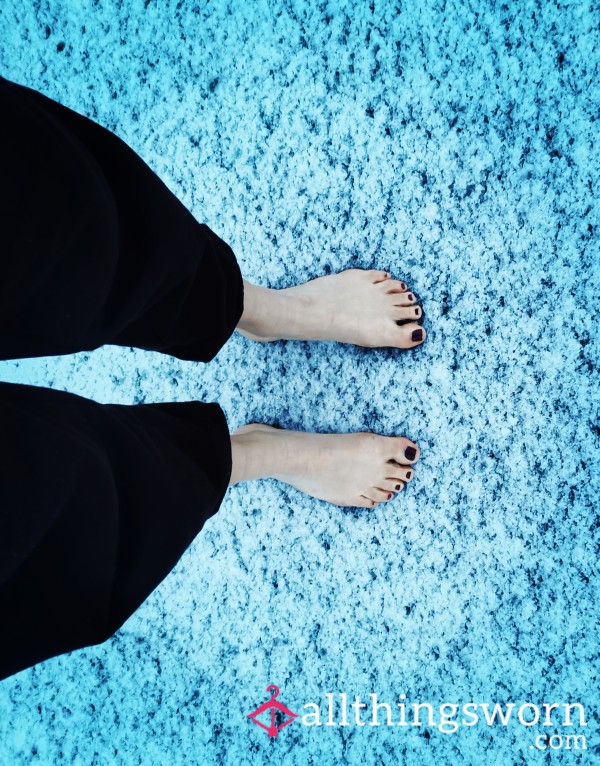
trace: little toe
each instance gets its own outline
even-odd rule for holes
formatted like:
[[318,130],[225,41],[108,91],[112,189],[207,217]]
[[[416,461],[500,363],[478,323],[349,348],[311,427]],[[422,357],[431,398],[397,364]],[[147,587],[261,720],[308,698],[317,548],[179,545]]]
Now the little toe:
[[375,507],[379,504],[375,500],[362,494],[357,502],[357,507]]
[[390,281],[391,277],[390,273],[385,271],[376,270],[372,270],[368,273],[373,283],[388,282]]

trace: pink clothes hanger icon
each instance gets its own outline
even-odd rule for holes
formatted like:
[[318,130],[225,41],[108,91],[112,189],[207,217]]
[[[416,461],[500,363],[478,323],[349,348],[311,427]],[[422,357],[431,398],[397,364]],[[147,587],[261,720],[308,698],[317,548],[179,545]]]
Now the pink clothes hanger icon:
[[[279,688],[275,685],[271,685],[267,687],[266,691],[271,693],[271,698],[247,716],[268,732],[269,737],[278,737],[278,732],[298,717],[298,715],[294,713],[281,703],[275,700],[279,693]],[[256,717],[270,709],[271,713],[271,722],[269,727],[265,725]],[[289,717],[284,722],[278,725],[275,724],[275,710],[281,711],[282,715]]]

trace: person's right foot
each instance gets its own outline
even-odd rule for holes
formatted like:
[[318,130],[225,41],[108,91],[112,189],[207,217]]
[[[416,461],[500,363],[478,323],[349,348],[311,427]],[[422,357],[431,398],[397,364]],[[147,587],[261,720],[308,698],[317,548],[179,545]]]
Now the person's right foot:
[[231,435],[233,466],[230,485],[258,478],[277,478],[314,497],[342,506],[373,507],[392,498],[414,475],[414,463],[419,459],[419,449],[415,443],[403,437],[388,437],[367,433],[335,434],[319,434],[282,430],[259,424],[248,424]]

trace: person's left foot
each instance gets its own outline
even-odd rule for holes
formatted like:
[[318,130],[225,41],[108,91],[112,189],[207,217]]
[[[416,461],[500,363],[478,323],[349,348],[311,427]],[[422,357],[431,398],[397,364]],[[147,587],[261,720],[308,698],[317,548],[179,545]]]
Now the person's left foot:
[[404,349],[419,345],[425,340],[426,332],[416,321],[422,317],[422,310],[416,303],[416,298],[405,283],[391,278],[390,273],[373,270],[349,269],[332,275],[317,278],[294,287],[277,290],[253,285],[244,280],[244,311],[236,329],[247,338],[259,341],[288,340],[330,340],[370,347],[390,346]]

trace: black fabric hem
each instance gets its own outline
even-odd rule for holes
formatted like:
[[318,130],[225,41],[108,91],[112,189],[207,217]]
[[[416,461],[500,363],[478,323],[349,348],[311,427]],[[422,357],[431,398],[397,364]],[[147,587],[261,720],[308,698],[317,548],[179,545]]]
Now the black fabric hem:
[[[106,641],[134,613],[171,571],[207,522],[219,510],[228,487],[232,468],[231,442],[226,418],[219,404],[194,401],[136,405],[103,405],[70,393],[19,384],[1,384],[0,399],[4,429],[0,437],[1,478],[0,493],[2,560],[8,568],[0,585],[0,680],[52,657]],[[26,471],[31,475],[25,492],[21,474]],[[30,452],[39,455],[32,464]]]

